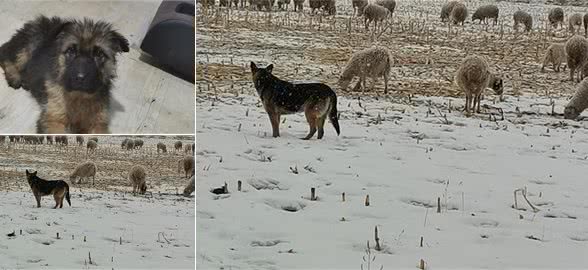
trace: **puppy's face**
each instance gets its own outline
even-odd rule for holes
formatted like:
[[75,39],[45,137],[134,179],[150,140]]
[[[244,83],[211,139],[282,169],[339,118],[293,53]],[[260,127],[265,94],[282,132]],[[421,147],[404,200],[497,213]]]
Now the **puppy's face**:
[[67,91],[80,91],[92,94],[95,93],[109,91],[112,79],[116,77],[116,54],[129,51],[128,42],[122,35],[112,29],[111,25],[102,21],[97,22],[87,19],[83,21],[66,22],[62,30],[57,37],[57,50],[58,60],[57,77],[61,79],[61,83]]

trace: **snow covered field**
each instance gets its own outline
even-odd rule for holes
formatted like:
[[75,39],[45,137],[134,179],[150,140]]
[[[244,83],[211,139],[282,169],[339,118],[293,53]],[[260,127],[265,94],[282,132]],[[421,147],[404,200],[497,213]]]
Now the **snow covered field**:
[[[363,98],[359,100],[339,97],[341,136],[337,137],[331,125],[325,126],[325,139],[299,140],[309,131],[303,114],[287,116],[281,126],[281,138],[272,138],[270,124],[257,96],[225,94],[216,99],[206,96],[197,96],[197,246],[197,269],[360,269],[368,240],[374,248],[374,228],[378,228],[381,250],[371,252],[376,255],[370,269],[415,269],[422,258],[427,269],[516,268],[543,269],[585,268],[588,262],[588,182],[586,176],[588,160],[588,122],[563,120],[560,114],[567,101],[563,98],[554,100],[553,114],[549,99],[527,95],[522,97],[506,96],[503,102],[493,102],[494,96],[486,96],[484,112],[467,119],[459,110],[463,108],[463,99],[439,97],[422,97],[386,99]],[[526,196],[537,212],[517,193],[517,210],[514,206],[513,191],[526,187]],[[229,194],[217,195],[209,192],[227,182]],[[310,200],[310,188],[316,188],[317,200]],[[242,192],[237,191],[237,180],[243,183]],[[370,206],[365,206],[365,195],[369,195]],[[439,197],[441,213],[436,212]]]
[[139,196],[135,197],[129,194],[96,191],[80,193],[72,189],[71,207],[65,203],[63,209],[52,209],[54,202],[53,197],[43,197],[41,209],[35,207],[35,200],[31,192],[0,192],[0,226],[2,233],[0,240],[0,269],[164,269],[194,269],[194,199],[167,195]]

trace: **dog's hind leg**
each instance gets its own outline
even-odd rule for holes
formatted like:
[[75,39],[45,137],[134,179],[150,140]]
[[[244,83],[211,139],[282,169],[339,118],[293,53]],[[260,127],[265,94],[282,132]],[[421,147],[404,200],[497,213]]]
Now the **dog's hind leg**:
[[326,114],[319,118],[318,123],[318,133],[317,137],[318,139],[322,139],[324,134],[324,124],[328,114],[327,112]]
[[59,197],[58,193],[54,193],[54,199],[56,203],[55,207],[52,209],[54,209],[58,208],[59,204]]
[[309,133],[303,140],[307,140],[313,137],[317,130],[317,124],[318,120],[317,113],[314,109],[306,109],[305,111],[305,115],[310,128]]

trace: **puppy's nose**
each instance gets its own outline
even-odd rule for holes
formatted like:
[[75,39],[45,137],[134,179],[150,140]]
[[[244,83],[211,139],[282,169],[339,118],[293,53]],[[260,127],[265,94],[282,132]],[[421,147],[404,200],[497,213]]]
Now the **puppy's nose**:
[[86,76],[85,75],[84,73],[80,73],[76,74],[76,80],[80,82],[84,81]]

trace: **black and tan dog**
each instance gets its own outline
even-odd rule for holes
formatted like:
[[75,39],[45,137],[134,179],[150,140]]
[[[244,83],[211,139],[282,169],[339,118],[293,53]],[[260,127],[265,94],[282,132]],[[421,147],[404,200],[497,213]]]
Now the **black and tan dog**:
[[44,196],[53,195],[56,203],[54,209],[58,207],[63,208],[63,200],[65,196],[65,198],[70,206],[71,206],[69,186],[64,180],[49,181],[39,178],[36,171],[31,173],[26,169],[26,176],[29,184],[31,188],[37,202],[37,207],[41,207],[41,197]]
[[308,123],[310,127],[309,134],[302,139],[308,140],[313,137],[318,129],[318,139],[322,139],[324,132],[324,124],[327,116],[333,125],[338,135],[340,134],[337,111],[337,98],[335,93],[328,85],[321,83],[304,83],[294,84],[280,79],[272,75],[273,65],[271,64],[265,68],[257,67],[255,63],[251,62],[252,79],[254,83],[256,90],[270,119],[273,132],[273,137],[279,137],[279,132],[280,116],[283,114],[291,114],[304,111]]
[[110,115],[110,90],[116,74],[116,54],[129,51],[128,41],[109,24],[101,21],[95,22],[86,18],[82,21],[64,19],[57,17],[48,18],[42,16],[28,22],[13,35],[11,39],[0,47],[0,66],[3,68],[8,85],[16,89],[21,87],[30,91],[41,107],[41,116],[37,123],[37,133],[109,133],[108,126]]

